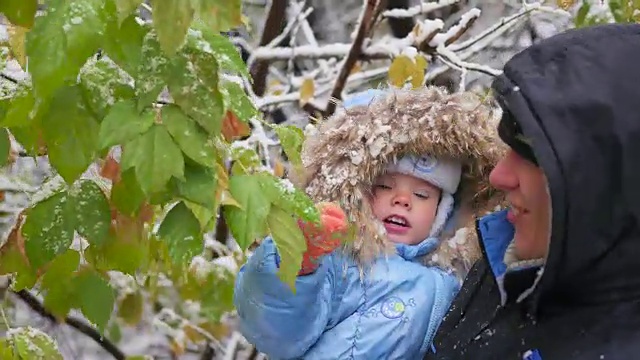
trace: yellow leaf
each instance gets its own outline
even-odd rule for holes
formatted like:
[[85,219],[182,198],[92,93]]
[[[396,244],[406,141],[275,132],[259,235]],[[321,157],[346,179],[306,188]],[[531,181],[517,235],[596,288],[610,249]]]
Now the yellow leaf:
[[421,55],[415,56],[415,61],[414,70],[411,76],[411,81],[413,88],[416,88],[422,86],[424,80],[425,74],[426,69],[428,64],[426,59]]
[[198,343],[206,340],[206,337],[193,326],[192,325],[187,323],[182,328],[187,338],[188,339],[193,343]]
[[285,172],[285,167],[283,163],[281,161],[277,160],[276,159],[274,166],[274,175],[277,177],[281,178],[284,176]]
[[300,103],[303,104],[307,103],[311,98],[313,98],[315,90],[315,87],[313,79],[307,78],[303,81],[303,82],[300,89]]
[[405,55],[398,55],[393,61],[389,69],[388,74],[388,78],[392,85],[398,87],[402,87],[407,80],[411,77],[414,72],[415,67],[415,63],[410,58]]
[[356,62],[352,68],[350,72],[350,74],[353,74],[358,72],[362,70],[362,68],[359,62]]
[[174,356],[180,356],[184,354],[185,352],[186,344],[184,344],[184,341],[179,342],[174,338],[173,337],[170,341],[170,348]]
[[217,182],[218,188],[224,189],[228,189],[229,182],[229,178],[228,174],[224,165],[219,163],[216,163],[216,170]]
[[574,5],[576,1],[574,0],[557,0],[557,5],[564,10],[567,10]]
[[230,334],[230,329],[226,326],[224,324],[208,322],[201,322],[198,326],[206,331],[210,334],[215,338],[219,339],[224,338]]
[[9,41],[10,46],[11,50],[13,56],[23,69],[26,69],[26,60],[25,39],[29,29],[23,27],[12,25],[8,25]]
[[143,300],[141,292],[136,291],[136,292],[127,294],[121,301],[118,308],[118,316],[128,325],[132,326],[137,325],[140,321],[142,317],[143,313]]

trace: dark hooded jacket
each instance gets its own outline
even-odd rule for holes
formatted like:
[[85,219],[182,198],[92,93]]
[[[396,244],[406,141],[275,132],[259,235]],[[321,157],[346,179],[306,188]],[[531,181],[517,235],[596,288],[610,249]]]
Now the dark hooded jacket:
[[435,338],[435,353],[428,353],[424,359],[552,359],[640,359],[640,25],[621,25],[617,24],[568,31],[545,40],[514,56],[493,84],[496,97],[506,113],[510,113],[531,145],[536,161],[546,174],[552,203],[552,228],[548,255],[543,266],[510,266],[504,255],[513,237],[513,228],[505,219],[505,211],[490,214],[476,222],[484,257],[471,270]]

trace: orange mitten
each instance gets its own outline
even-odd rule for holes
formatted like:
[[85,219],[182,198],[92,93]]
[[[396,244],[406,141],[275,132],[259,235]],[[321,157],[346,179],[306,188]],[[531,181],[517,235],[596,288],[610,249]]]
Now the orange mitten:
[[305,275],[314,272],[317,268],[319,264],[319,260],[322,256],[330,253],[341,245],[342,241],[348,230],[348,225],[346,216],[342,209],[337,205],[333,203],[324,202],[317,205],[320,215],[320,224],[309,223],[302,221],[298,222],[301,229],[305,237],[307,245],[307,249],[303,256],[302,266],[299,275]]

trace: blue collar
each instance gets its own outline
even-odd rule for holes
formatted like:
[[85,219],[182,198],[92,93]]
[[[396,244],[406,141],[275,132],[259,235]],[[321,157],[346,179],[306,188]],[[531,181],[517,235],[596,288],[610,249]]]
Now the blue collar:
[[396,248],[398,255],[406,260],[411,261],[428,254],[434,250],[440,243],[440,239],[436,237],[430,237],[415,245],[410,245],[398,243],[394,244]]

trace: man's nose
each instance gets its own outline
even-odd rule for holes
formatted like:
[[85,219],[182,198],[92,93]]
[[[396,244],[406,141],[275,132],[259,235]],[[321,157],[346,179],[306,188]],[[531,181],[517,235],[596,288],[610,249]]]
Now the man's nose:
[[510,153],[514,150],[510,150],[506,156],[499,160],[494,168],[491,172],[489,177],[489,181],[492,186],[500,190],[504,191],[508,191],[517,188],[518,184],[517,174],[514,169],[514,164],[512,160],[513,153]]

